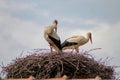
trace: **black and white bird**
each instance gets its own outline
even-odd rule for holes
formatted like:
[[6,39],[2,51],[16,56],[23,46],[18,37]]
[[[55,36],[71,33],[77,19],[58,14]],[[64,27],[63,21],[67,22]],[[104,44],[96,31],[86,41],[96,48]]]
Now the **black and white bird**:
[[75,49],[78,54],[79,50],[79,47],[85,44],[90,40],[92,44],[92,36],[91,32],[89,32],[85,35],[87,36],[85,37],[81,35],[73,36],[67,39],[61,44],[62,48],[62,50],[69,49],[75,50],[73,49]]
[[44,37],[49,44],[50,45],[51,53],[53,51],[52,48],[54,48],[58,53],[62,51],[61,45],[61,41],[60,38],[57,33],[57,27],[58,21],[56,20],[54,20],[52,25],[46,26],[44,32]]

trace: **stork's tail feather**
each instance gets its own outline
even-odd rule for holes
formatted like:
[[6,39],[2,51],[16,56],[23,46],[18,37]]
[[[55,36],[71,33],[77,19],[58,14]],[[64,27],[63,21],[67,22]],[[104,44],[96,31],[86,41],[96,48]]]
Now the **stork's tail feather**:
[[65,41],[61,44],[61,48],[67,47],[70,46],[77,45],[77,43],[75,42],[71,42]]
[[60,39],[58,40],[53,37],[50,35],[47,36],[54,42],[54,44],[61,50],[62,50],[61,43]]

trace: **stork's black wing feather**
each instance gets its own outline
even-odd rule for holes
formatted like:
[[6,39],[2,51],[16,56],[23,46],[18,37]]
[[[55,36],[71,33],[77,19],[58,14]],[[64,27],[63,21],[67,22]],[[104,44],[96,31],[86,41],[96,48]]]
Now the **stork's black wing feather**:
[[56,39],[53,37],[49,35],[48,36],[55,44],[60,50],[62,50],[61,43],[61,41]]
[[77,43],[75,42],[69,42],[65,40],[61,45],[62,48],[69,46],[77,45]]

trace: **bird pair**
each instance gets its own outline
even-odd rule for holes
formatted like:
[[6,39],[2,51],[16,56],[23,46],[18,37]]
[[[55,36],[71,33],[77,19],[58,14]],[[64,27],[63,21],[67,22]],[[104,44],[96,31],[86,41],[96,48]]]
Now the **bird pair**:
[[61,42],[60,38],[57,33],[57,27],[58,21],[56,20],[54,20],[52,25],[50,25],[46,27],[45,28],[44,33],[44,37],[49,44],[50,46],[51,51],[52,53],[52,48],[53,48],[58,52],[56,53],[60,53],[63,51],[61,50],[72,49],[73,52],[74,48],[78,54],[79,51],[79,46],[81,46],[88,42],[90,40],[92,44],[92,36],[91,32],[88,32],[86,35],[86,37],[82,36],[83,35],[73,36],[67,39],[61,44]]

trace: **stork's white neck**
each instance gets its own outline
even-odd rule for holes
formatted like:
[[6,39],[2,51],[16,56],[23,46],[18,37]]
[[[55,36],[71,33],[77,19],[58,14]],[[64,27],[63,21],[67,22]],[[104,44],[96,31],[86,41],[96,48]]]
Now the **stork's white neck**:
[[56,25],[55,21],[52,25],[53,28],[57,27],[57,23]]
[[51,31],[54,32],[54,31],[57,27],[57,24],[54,22],[51,27]]

